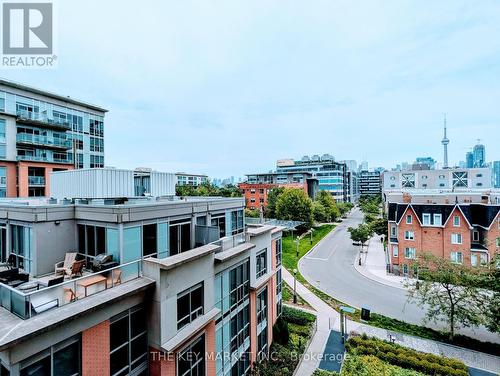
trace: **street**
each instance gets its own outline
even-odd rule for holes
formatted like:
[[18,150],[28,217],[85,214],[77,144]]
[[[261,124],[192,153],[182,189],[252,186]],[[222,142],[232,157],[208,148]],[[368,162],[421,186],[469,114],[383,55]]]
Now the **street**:
[[[309,282],[326,293],[343,302],[358,308],[365,307],[370,309],[374,312],[410,323],[422,325],[425,312],[415,304],[408,303],[406,290],[388,286],[363,276],[355,270],[354,265],[360,248],[353,245],[347,227],[355,227],[363,221],[363,213],[358,209],[354,209],[349,216],[335,230],[330,233],[307,255],[300,260],[299,265],[300,272]],[[479,339],[483,341],[500,342],[500,336],[492,333],[483,328],[476,328],[473,332],[472,328],[462,328],[459,332],[465,335]],[[436,324],[430,322],[424,325],[436,329],[446,329],[442,321]]]

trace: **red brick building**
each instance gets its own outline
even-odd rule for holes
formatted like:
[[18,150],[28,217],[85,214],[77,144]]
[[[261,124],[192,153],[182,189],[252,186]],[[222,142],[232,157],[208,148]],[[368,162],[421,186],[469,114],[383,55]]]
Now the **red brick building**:
[[267,207],[267,198],[271,189],[278,187],[282,187],[302,189],[309,197],[314,198],[318,190],[318,183],[317,179],[313,178],[311,173],[268,173],[262,174],[247,175],[247,181],[238,185],[245,199],[245,204],[247,209],[258,210],[262,207],[265,211]]
[[458,263],[471,266],[477,266],[491,262],[500,254],[500,205],[476,204],[433,204],[389,203],[388,208],[388,215],[389,239],[388,246],[390,269],[393,273],[406,275],[411,273],[411,265],[417,258],[425,253],[431,253],[436,256]]

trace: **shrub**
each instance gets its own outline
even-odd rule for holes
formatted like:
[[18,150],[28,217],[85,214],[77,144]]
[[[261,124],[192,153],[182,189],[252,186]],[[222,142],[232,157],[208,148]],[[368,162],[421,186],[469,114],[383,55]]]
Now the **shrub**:
[[300,325],[306,325],[315,321],[315,315],[299,310],[284,306],[282,316],[283,320],[289,323]]
[[349,339],[346,348],[349,353],[359,356],[374,356],[381,360],[390,364],[404,368],[410,369],[431,375],[435,375],[468,376],[467,367],[460,361],[430,354],[420,352],[410,349],[375,338],[370,338],[366,337],[353,337]]
[[276,342],[282,345],[287,345],[289,341],[290,334],[289,332],[288,323],[281,317],[279,317],[276,322],[273,328],[273,337]]
[[339,375],[339,373],[333,371],[329,371],[320,369],[317,369],[313,374],[312,376],[332,376]]

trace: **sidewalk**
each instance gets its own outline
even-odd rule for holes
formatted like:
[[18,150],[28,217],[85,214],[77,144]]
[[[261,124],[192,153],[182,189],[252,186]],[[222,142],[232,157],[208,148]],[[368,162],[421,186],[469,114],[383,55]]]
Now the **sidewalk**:
[[[360,323],[349,320],[347,324],[347,332],[353,331],[361,334],[365,333],[370,336],[374,336],[384,340],[388,340],[390,334],[396,338],[396,343],[406,347],[425,352],[457,359],[463,361],[467,366],[495,373],[500,372],[500,357],[495,356],[434,341],[394,332]],[[324,354],[325,349],[331,330],[340,331],[340,314],[311,292],[303,285],[297,281],[297,294],[303,298],[317,313],[318,325],[318,329],[304,355],[304,360],[300,363],[298,368],[294,374],[306,376],[310,375],[319,367],[320,361],[320,355]],[[289,286],[293,286],[293,276],[284,268],[282,268],[283,279]]]
[[[362,263],[361,267],[357,262],[354,264],[355,270],[367,278],[388,286],[405,289],[404,284],[410,281],[408,278],[391,275],[386,273],[386,257],[383,244],[380,240],[380,237],[375,236],[370,239],[367,247],[364,247],[364,252],[361,254]],[[361,247],[358,248],[361,252]]]

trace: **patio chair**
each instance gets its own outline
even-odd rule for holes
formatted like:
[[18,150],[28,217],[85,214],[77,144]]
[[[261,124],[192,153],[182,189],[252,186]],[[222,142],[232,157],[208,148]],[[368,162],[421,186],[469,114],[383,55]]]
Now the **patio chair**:
[[69,296],[68,302],[74,302],[84,296],[81,294],[77,294],[75,290],[72,288],[64,288],[64,292],[66,296],[70,295]]
[[121,277],[122,275],[122,271],[120,270],[113,270],[112,273],[112,286],[114,286],[118,285],[122,283]]
[[79,261],[77,261],[73,262],[71,269],[70,276],[70,278],[78,277],[83,275],[83,269],[85,265],[85,261],[83,260]]
[[77,254],[76,252],[70,252],[65,254],[65,260],[55,264],[55,274],[56,276],[60,274],[67,275],[71,275],[71,270],[73,265],[76,260]]
[[0,263],[0,267],[5,267],[9,269],[13,269],[15,265],[16,257],[15,255],[11,253],[8,257],[6,262],[4,263]]

